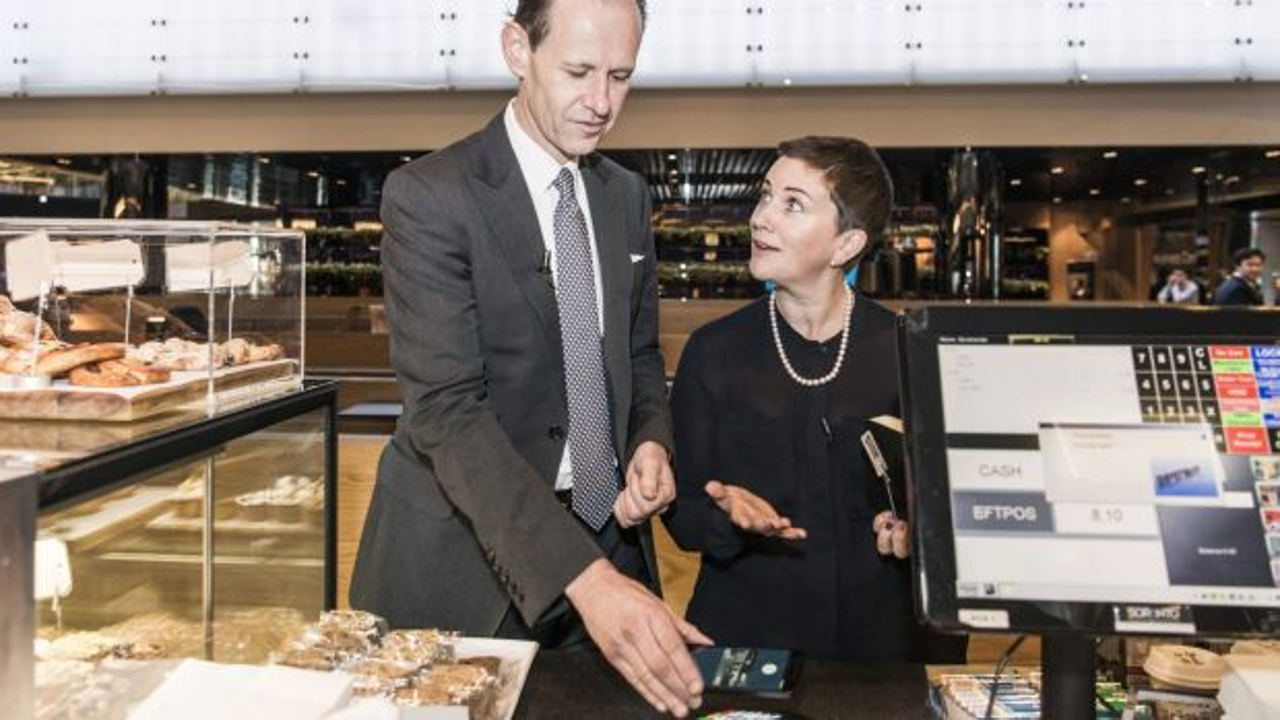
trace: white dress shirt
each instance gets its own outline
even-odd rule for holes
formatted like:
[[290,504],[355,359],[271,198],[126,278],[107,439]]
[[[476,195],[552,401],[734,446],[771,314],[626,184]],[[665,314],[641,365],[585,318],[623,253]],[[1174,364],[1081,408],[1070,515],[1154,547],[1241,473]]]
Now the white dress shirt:
[[[593,271],[597,303],[597,317],[602,338],[604,329],[604,309],[599,256],[590,207],[582,177],[576,158],[562,165],[528,135],[517,119],[513,99],[504,111],[504,124],[534,206],[544,244],[544,258],[551,271],[553,282],[558,279],[554,230],[554,217],[560,194],[553,186],[562,168],[568,166],[574,178],[575,196],[586,222],[593,261]],[[567,439],[555,485],[557,491],[570,489],[573,485],[571,454]]]

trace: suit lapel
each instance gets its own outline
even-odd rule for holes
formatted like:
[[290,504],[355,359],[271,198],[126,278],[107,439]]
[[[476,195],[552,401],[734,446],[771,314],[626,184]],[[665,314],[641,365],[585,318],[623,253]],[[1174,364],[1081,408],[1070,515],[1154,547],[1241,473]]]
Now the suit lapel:
[[561,351],[558,314],[551,275],[544,266],[545,247],[534,205],[503,125],[502,115],[497,115],[481,134],[481,153],[477,167],[475,189],[485,221],[507,259],[516,283],[531,305],[545,333],[556,340],[553,344],[558,355]]
[[[503,123],[502,115],[497,115],[482,132],[472,184],[489,229],[506,256],[517,285],[534,310],[561,368],[563,360],[558,310],[551,273],[542,271],[545,249],[535,208]],[[583,180],[587,195],[598,254],[604,324],[604,364],[614,403],[629,404],[630,332],[629,314],[632,279],[627,220],[636,210],[609,169],[600,165],[599,158],[582,158]],[[614,407],[615,437],[620,457],[625,445],[616,421],[620,411]]]
[[636,209],[626,207],[626,196],[612,179],[609,171],[601,166],[597,158],[584,158],[582,168],[584,184],[590,207],[600,267],[604,325],[604,360],[613,398],[620,399],[628,396],[621,386],[621,376],[629,372],[629,348],[630,344],[629,313],[631,286],[631,272],[626,219]]

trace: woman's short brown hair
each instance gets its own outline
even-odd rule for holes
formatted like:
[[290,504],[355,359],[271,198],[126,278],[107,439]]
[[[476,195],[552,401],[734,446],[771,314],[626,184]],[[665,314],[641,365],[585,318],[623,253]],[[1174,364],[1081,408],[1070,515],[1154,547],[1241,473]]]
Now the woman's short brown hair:
[[893,197],[892,181],[887,168],[876,151],[863,141],[853,138],[825,136],[806,136],[779,144],[779,155],[803,162],[808,166],[823,173],[827,181],[831,197],[837,209],[837,229],[841,232],[855,229],[864,231],[868,238],[866,246],[849,264],[856,263],[869,250],[885,242],[892,209]]

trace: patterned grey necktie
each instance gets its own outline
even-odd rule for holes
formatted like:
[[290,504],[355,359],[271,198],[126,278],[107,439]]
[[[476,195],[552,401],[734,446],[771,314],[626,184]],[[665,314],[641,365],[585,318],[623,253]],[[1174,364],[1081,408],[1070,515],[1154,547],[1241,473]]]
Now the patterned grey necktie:
[[615,458],[611,440],[611,420],[609,415],[601,336],[599,329],[594,265],[585,218],[576,200],[573,173],[567,168],[562,168],[554,184],[559,194],[553,223],[556,249],[556,295],[559,312],[569,416],[569,439],[573,476],[572,511],[594,530],[599,531],[609,519],[618,491]]

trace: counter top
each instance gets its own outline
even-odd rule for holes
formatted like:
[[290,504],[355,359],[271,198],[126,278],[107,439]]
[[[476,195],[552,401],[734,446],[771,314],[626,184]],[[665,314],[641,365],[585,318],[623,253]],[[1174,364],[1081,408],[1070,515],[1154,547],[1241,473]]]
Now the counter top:
[[[927,704],[928,690],[925,670],[922,665],[876,665],[811,661],[805,662],[794,697],[785,701],[718,694],[705,696],[701,713],[722,709],[786,710],[801,713],[815,720],[848,720],[859,718],[927,719],[931,717]],[[609,716],[609,720],[651,719],[664,717],[649,707],[606,662],[597,652],[540,651],[534,663],[515,715],[516,720],[555,720]]]

